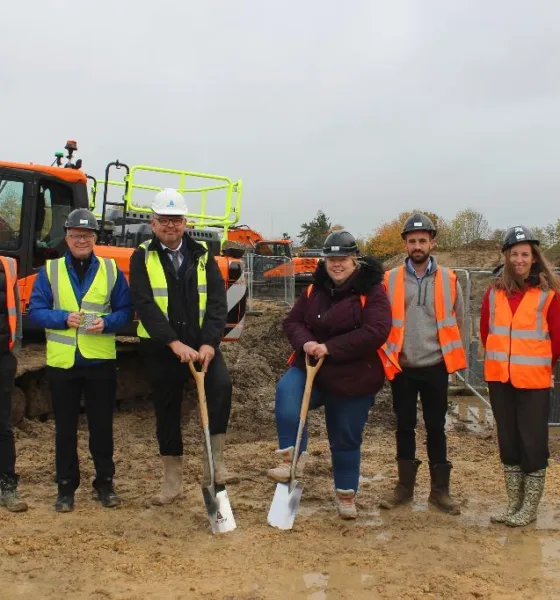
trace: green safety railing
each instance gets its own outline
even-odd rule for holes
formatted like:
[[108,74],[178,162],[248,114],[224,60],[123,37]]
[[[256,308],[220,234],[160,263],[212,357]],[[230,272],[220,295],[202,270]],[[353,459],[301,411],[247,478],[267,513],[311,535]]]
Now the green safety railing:
[[[234,181],[224,176],[141,165],[130,167],[130,173],[120,181],[111,180],[107,181],[99,180],[91,184],[90,193],[90,209],[95,212],[95,203],[98,195],[99,187],[107,185],[125,189],[122,197],[124,210],[150,214],[152,213],[150,206],[142,205],[134,202],[139,190],[150,191],[156,193],[164,189],[157,186],[137,183],[137,175],[141,173],[154,173],[171,175],[178,177],[177,185],[169,185],[187,197],[187,206],[189,205],[188,194],[200,194],[200,212],[190,212],[186,215],[189,220],[194,221],[197,227],[213,226],[223,229],[223,241],[227,240],[227,230],[238,222],[240,217],[242,190],[242,180]],[[224,212],[220,214],[210,214],[207,210],[208,193],[224,190],[225,198]],[[201,183],[208,181],[211,185],[202,185],[195,187],[187,187],[188,178],[202,179]],[[97,217],[101,217],[101,213],[95,213]]]

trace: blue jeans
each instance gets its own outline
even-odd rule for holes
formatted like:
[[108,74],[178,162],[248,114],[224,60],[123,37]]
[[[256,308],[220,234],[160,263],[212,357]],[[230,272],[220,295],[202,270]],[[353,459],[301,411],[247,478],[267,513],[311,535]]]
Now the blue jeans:
[[[360,462],[360,452],[363,430],[368,417],[369,409],[374,405],[375,397],[373,393],[358,397],[342,397],[320,391],[313,385],[310,407],[310,411],[325,405],[325,416],[331,454],[335,488],[344,490],[351,489],[357,492],[359,480]],[[306,372],[292,366],[280,380],[276,388],[275,409],[279,448],[284,449],[295,445],[299,421],[299,417],[306,378]],[[306,425],[303,434],[300,452],[306,451],[308,438]]]

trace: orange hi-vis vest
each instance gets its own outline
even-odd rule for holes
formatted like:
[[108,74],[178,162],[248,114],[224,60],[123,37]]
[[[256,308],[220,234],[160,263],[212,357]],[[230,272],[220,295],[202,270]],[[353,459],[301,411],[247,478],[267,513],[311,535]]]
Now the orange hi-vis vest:
[[544,389],[551,387],[552,377],[552,347],[547,320],[548,311],[555,294],[553,291],[544,291],[538,288],[530,288],[526,292],[513,316],[505,291],[492,288],[489,295],[489,307],[490,311],[489,330],[485,350],[484,374],[486,381],[510,382],[514,387],[524,389]]
[[[454,308],[456,297],[456,284],[457,276],[453,270],[440,266],[435,273],[435,309],[438,333],[438,339],[448,374],[466,368],[467,364]],[[391,380],[402,370],[398,361],[398,356],[402,349],[405,331],[405,264],[385,273],[384,284],[392,310],[392,326],[386,343],[379,349],[378,353],[381,359],[387,379]]]
[[0,256],[0,260],[2,263],[4,269],[6,280],[6,293],[7,303],[8,321],[10,332],[9,349],[12,350],[16,342],[16,337],[18,313],[18,308],[16,305],[16,298],[15,289],[18,284],[17,275],[17,264],[15,260],[8,257]]

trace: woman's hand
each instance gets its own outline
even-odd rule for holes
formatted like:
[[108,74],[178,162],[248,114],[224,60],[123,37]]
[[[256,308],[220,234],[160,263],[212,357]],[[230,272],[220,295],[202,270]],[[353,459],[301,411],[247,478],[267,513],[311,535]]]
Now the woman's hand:
[[311,356],[314,356],[313,352],[315,348],[315,347],[319,345],[317,342],[313,341],[308,341],[310,342],[306,342],[303,346],[303,349],[305,353]]
[[317,360],[328,355],[329,353],[326,345],[324,344],[316,344],[311,354]]

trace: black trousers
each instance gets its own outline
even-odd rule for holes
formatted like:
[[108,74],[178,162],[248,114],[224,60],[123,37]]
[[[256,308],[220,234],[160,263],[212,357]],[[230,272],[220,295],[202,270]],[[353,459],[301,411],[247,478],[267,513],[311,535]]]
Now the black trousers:
[[510,383],[488,382],[490,399],[497,428],[500,457],[503,464],[511,466],[519,464],[525,473],[531,473],[547,467],[549,455],[548,442],[548,422],[550,407],[550,388],[542,389],[520,389],[513,387]]
[[444,361],[433,366],[417,368],[404,368],[391,382],[393,401],[393,406],[397,419],[396,441],[397,445],[397,459],[411,460],[416,458],[416,446],[415,431],[417,423],[417,403],[419,394],[422,405],[423,416],[427,434],[427,452],[430,463],[438,464],[447,462],[447,446],[445,430],[446,417],[448,406],[448,375]]
[[[152,399],[154,404],[156,417],[156,432],[161,456],[181,456],[183,452],[181,425],[181,408],[184,386],[188,378],[192,377],[188,364],[182,363],[168,348],[156,354],[152,352],[144,353],[145,364],[152,388]],[[226,433],[231,408],[232,382],[222,354],[216,349],[215,357],[211,362],[205,377],[205,389],[208,406],[210,434]]]
[[12,476],[15,475],[15,448],[14,437],[11,423],[12,401],[12,394],[17,365],[17,361],[14,355],[10,352],[0,355],[0,474]]
[[112,479],[115,472],[113,457],[113,419],[116,397],[116,361],[105,362],[86,366],[75,366],[69,369],[47,367],[47,375],[50,386],[56,430],[55,452],[56,456],[56,479],[59,484],[63,481],[67,481],[75,488],[79,487],[80,479],[79,461],[77,450],[77,439],[81,400],[83,394],[89,430],[89,449],[95,466],[96,478],[93,483],[95,487],[98,482]]

